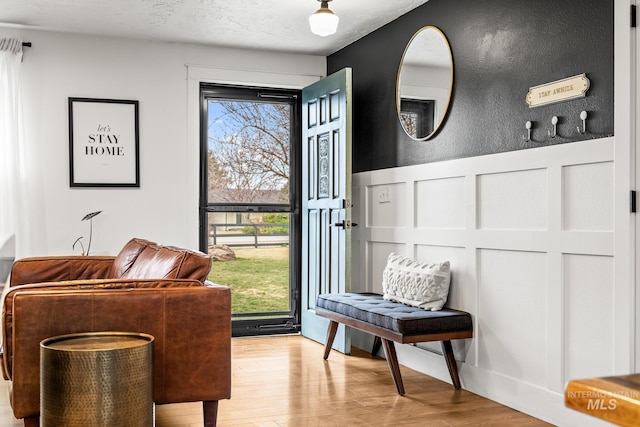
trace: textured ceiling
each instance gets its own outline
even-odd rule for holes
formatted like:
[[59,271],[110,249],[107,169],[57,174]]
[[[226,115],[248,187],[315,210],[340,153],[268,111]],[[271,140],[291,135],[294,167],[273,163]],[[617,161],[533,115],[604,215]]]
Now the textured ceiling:
[[336,35],[325,37],[316,36],[310,32],[307,19],[321,4],[315,0],[0,0],[0,35],[7,33],[6,28],[24,28],[178,42],[318,55],[328,55],[346,46],[422,4],[428,0],[332,0],[328,6],[341,19]]

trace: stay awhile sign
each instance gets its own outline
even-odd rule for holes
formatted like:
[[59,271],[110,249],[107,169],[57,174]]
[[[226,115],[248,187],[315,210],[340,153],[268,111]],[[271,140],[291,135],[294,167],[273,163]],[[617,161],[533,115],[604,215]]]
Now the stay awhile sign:
[[526,101],[530,108],[562,101],[583,97],[585,97],[590,86],[590,82],[585,73],[574,76],[530,88],[526,96]]

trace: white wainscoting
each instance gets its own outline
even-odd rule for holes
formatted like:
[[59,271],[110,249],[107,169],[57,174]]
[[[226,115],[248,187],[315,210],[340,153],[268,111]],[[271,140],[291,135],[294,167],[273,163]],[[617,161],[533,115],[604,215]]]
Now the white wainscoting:
[[[353,291],[381,292],[381,278],[388,253],[395,252],[429,262],[450,260],[452,268],[452,286],[447,306],[471,312],[474,320],[474,339],[453,343],[464,388],[557,425],[603,425],[597,420],[564,407],[564,388],[570,379],[614,374],[616,353],[615,331],[621,321],[615,316],[614,253],[614,138],[605,138],[576,143],[414,166],[360,173],[353,175],[354,221],[360,225],[353,229],[354,278]],[[449,376],[438,344],[397,345],[399,363],[449,382]],[[373,340],[368,335],[354,331],[353,345],[367,349]],[[628,344],[618,347],[618,352],[628,351]]]

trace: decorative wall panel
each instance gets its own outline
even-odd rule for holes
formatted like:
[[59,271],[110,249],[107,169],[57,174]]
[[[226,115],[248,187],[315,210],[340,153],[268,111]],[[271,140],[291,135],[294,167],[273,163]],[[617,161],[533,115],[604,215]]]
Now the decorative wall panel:
[[573,231],[612,231],[614,222],[613,195],[612,191],[614,179],[613,162],[587,164],[567,166],[563,168],[563,229]]
[[406,205],[401,202],[406,199],[407,184],[403,183],[396,184],[391,183],[383,185],[368,187],[366,200],[368,207],[366,219],[366,227],[408,227],[407,216],[408,214]]
[[476,314],[476,333],[478,337],[478,363],[480,368],[523,381],[541,386],[545,385],[545,377],[541,375],[546,369],[546,330],[540,327],[539,319],[546,310],[546,285],[547,275],[546,254],[540,253],[479,249],[478,254],[478,310]]
[[[627,317],[615,315],[621,304],[630,305],[627,287],[615,283],[613,208],[597,206],[615,192],[613,172],[614,138],[604,139],[413,166],[359,173],[353,176],[354,196],[353,221],[365,225],[353,228],[354,290],[381,292],[381,277],[389,252],[395,252],[427,262],[450,260],[453,279],[447,306],[470,312],[474,320],[474,339],[453,343],[464,388],[560,425],[597,425],[565,409],[562,394],[567,380],[575,377],[613,374],[618,349],[629,344],[612,340],[618,330],[630,329]],[[400,345],[396,346],[400,363],[446,381],[449,377],[437,343],[416,346]],[[353,344],[365,349],[371,348],[371,336],[353,333]],[[436,204],[441,213],[432,212]]]
[[547,183],[546,170],[542,169],[519,171],[478,175],[477,182],[478,228],[485,229],[545,230],[547,226]]
[[[405,245],[398,243],[369,242],[367,249],[367,257],[369,273],[369,285],[367,289],[360,291],[366,291],[371,292],[382,293],[382,277],[388,255],[393,252],[396,253],[404,254],[406,251]],[[376,262],[379,260],[384,260],[381,262]]]
[[614,290],[613,257],[576,255],[564,254],[563,259],[564,300],[570,303],[564,305],[564,382],[571,379],[610,375],[612,373],[614,344],[612,331],[614,327],[613,305]]
[[452,178],[417,181],[415,185],[416,211],[416,227],[421,228],[457,228],[461,229],[465,227],[465,185],[464,177],[454,177]]
[[415,247],[415,257],[425,262],[434,263],[444,261],[450,261],[451,269],[451,283],[448,304],[455,307],[469,305],[475,301],[475,289],[472,285],[473,272],[469,270],[469,266],[466,261],[467,254],[465,247],[438,246],[418,244]]
[[[420,245],[415,245],[415,257],[425,262],[434,263],[444,261],[449,261],[451,266],[451,279],[450,290],[447,302],[448,306],[457,307],[467,306],[475,303],[476,288],[471,285],[473,276],[466,261],[467,252],[464,247]],[[452,343],[456,359],[460,361],[465,361],[470,350],[471,341],[465,340],[455,340]],[[418,344],[419,347],[427,349],[438,354],[442,354],[440,342]],[[473,360],[473,356],[469,359]]]

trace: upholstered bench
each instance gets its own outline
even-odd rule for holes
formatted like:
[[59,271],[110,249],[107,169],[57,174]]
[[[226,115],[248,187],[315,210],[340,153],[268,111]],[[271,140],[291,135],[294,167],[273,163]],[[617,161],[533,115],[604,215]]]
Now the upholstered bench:
[[471,338],[473,333],[471,314],[465,312],[446,308],[436,311],[430,311],[383,299],[382,295],[370,293],[343,293],[341,294],[322,294],[317,297],[316,314],[330,320],[325,347],[324,360],[328,358],[339,323],[373,334],[375,338],[373,353],[374,355],[382,344],[393,379],[399,394],[404,396],[404,388],[393,341],[400,343],[413,343],[433,341],[441,341],[443,352],[453,384],[456,389],[461,388],[457,367],[450,340]]

